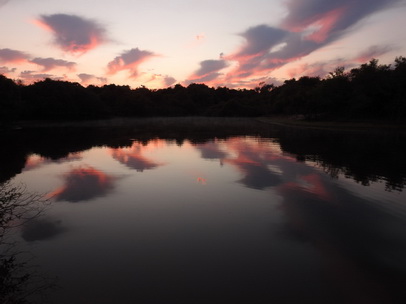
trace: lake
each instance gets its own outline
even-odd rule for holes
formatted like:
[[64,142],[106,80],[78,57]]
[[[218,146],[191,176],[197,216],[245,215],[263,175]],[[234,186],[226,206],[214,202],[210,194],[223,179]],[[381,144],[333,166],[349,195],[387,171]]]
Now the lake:
[[[22,128],[2,135],[0,181],[19,186],[22,192],[43,194],[49,201],[40,214],[10,230],[13,247],[6,251],[7,243],[2,243],[3,258],[16,252],[16,263],[21,262],[18,272],[26,274],[30,284],[14,282],[22,296],[25,288],[32,288],[26,298],[36,303],[253,303],[404,303],[406,271],[406,143],[404,134],[391,130],[321,130],[273,125],[250,119],[185,118],[181,119],[149,119],[102,124],[94,123],[46,127]],[[3,289],[4,298],[8,291]]]

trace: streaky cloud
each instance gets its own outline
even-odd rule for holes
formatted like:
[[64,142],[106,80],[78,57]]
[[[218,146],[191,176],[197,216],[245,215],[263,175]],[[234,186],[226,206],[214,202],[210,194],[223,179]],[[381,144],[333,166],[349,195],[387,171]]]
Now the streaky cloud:
[[42,58],[38,57],[33,59],[30,62],[38,65],[43,67],[43,72],[46,72],[56,68],[61,67],[65,68],[69,70],[73,70],[75,68],[76,64],[75,62],[71,62],[64,60],[60,59],[48,58]]
[[328,74],[334,67],[337,67],[338,63],[334,65],[333,65],[335,61],[320,61],[322,62],[307,63],[299,64],[297,65],[293,68],[288,71],[288,75],[292,78],[300,77],[303,76],[314,77],[318,77],[322,78]]
[[4,49],[0,49],[0,62],[5,63],[23,63],[27,61],[30,57],[30,55],[24,52],[7,48],[2,48]]
[[38,73],[35,71],[31,71],[25,70],[27,71],[23,71],[19,74],[19,78],[26,81],[27,83],[31,83],[49,78],[55,80],[63,80],[64,78],[64,76],[56,76],[52,74],[44,73]]
[[373,45],[368,48],[360,53],[355,60],[360,63],[364,63],[370,60],[375,57],[381,56],[394,50],[396,48],[392,45]]
[[112,75],[124,70],[130,71],[130,77],[135,79],[138,75],[138,66],[147,60],[157,55],[152,52],[145,50],[141,50],[138,48],[134,48],[127,51],[122,52],[121,54],[108,63],[107,68],[107,74]]
[[73,54],[83,54],[95,48],[101,44],[107,41],[106,30],[99,22],[75,15],[61,14],[53,14],[51,15],[41,15],[37,22],[40,26],[52,32],[54,36],[54,43],[65,52]]
[[312,62],[313,63],[307,63],[299,64],[289,70],[288,74],[291,78],[303,76],[320,77],[322,78],[330,74],[334,69],[338,67],[342,67],[347,70],[357,67],[360,63],[364,63],[369,61],[374,58],[384,55],[396,49],[395,45],[374,45],[367,48],[354,57],[348,58],[338,58],[329,60]]

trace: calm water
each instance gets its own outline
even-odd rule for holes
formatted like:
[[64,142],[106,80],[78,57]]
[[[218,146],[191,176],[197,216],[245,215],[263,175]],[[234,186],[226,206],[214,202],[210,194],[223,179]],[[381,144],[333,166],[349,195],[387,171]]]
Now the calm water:
[[33,296],[39,302],[46,300],[51,303],[342,303],[405,303],[406,261],[406,195],[403,189],[406,177],[404,136],[394,134],[307,130],[280,127],[245,121],[228,120],[220,122],[157,122],[125,127],[52,129],[19,130],[7,135],[0,165],[2,181],[26,185],[27,191],[47,194],[52,202],[42,214],[13,231],[17,249],[30,254],[29,265],[35,268],[35,275],[55,283],[57,287]]

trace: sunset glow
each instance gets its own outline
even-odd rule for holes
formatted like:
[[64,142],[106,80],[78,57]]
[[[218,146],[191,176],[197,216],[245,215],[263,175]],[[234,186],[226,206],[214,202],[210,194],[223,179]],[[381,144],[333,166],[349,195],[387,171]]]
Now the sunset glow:
[[225,86],[235,88],[253,88],[261,82],[278,84],[289,78],[308,74],[323,77],[332,71],[325,68],[344,66],[350,68],[376,57],[383,63],[390,63],[397,56],[406,55],[406,39],[405,26],[406,2],[402,0],[350,0],[327,2],[322,0],[272,1],[257,0],[241,3],[229,0],[219,3],[211,0],[202,2],[193,1],[187,6],[179,0],[169,2],[161,0],[150,3],[138,3],[120,0],[115,2],[98,1],[97,4],[75,0],[66,3],[57,1],[50,2],[24,1],[11,0],[0,2],[0,16],[3,32],[0,47],[0,74],[29,83],[47,78],[78,82],[85,86],[110,84],[129,85],[132,89],[143,85],[152,89],[169,87],[178,83],[186,86],[192,83],[204,83],[210,86]]

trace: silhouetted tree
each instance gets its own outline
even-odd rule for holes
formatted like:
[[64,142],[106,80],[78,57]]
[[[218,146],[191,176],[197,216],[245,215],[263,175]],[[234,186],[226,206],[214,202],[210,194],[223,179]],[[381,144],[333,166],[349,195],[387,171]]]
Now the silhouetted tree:
[[74,83],[63,81],[52,80],[48,78],[25,87],[23,91],[23,118],[30,119],[52,119],[56,120],[63,119],[88,119],[97,118],[105,116],[106,109],[99,101],[98,97],[93,94],[91,90],[87,90],[78,83]]
[[90,85],[86,89],[77,83],[47,79],[27,86],[19,85],[4,76],[0,76],[0,118],[3,124],[10,119],[88,119],[112,117],[191,116],[259,116],[280,114],[287,115],[299,115],[309,119],[382,119],[400,121],[406,119],[406,58],[397,56],[394,65],[381,65],[376,58],[347,72],[341,66],[328,74],[326,78],[304,76],[298,79],[289,79],[279,86],[262,82],[254,89],[232,89],[224,87],[213,88],[201,83],[193,83],[185,87],[180,84],[165,89],[151,90],[143,86],[133,89],[126,85],[122,86],[113,84],[98,87]]
[[0,127],[5,124],[9,122],[14,118],[16,118],[17,112],[17,106],[20,101],[20,93],[19,86],[15,82],[0,74]]

